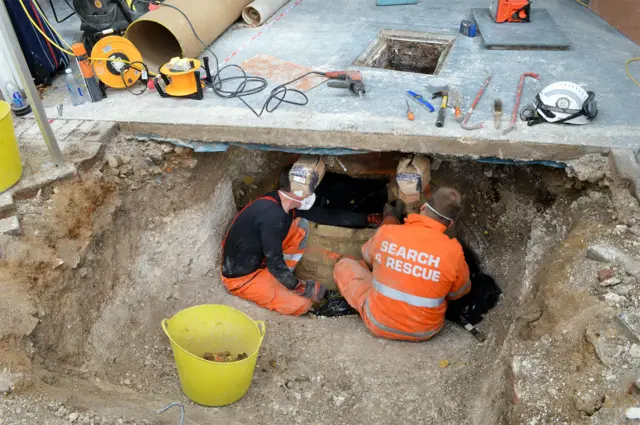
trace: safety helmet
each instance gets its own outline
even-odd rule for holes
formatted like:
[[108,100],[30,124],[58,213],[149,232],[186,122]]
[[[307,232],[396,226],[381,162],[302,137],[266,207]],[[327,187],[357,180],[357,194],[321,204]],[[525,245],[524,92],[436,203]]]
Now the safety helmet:
[[521,118],[529,123],[530,126],[541,122],[564,123],[578,125],[582,125],[590,123],[597,115],[598,111],[594,92],[588,91],[576,84],[571,82],[556,82],[546,87],[536,96],[532,105],[525,106],[521,112]]

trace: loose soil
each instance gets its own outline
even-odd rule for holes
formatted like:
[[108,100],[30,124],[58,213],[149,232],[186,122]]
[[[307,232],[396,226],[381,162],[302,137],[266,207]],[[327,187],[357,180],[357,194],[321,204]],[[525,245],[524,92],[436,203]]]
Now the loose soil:
[[[623,396],[614,388],[619,376],[608,382],[602,375],[634,366],[629,342],[614,357],[607,341],[622,337],[607,329],[616,308],[636,306],[640,296],[635,281],[618,268],[610,266],[631,288],[619,305],[590,311],[605,291],[597,282],[597,270],[607,266],[584,259],[584,247],[595,240],[605,240],[638,255],[637,238],[617,226],[633,229],[637,202],[618,190],[567,178],[564,171],[537,167],[495,165],[446,160],[432,174],[433,186],[452,185],[464,194],[465,213],[452,231],[472,247],[504,292],[504,298],[479,326],[488,337],[481,345],[464,329],[450,323],[430,342],[419,344],[388,341],[371,336],[357,316],[330,318],[280,316],[226,293],[219,279],[219,244],[237,208],[273,187],[278,170],[296,156],[235,149],[219,154],[195,154],[181,148],[120,138],[110,145],[105,164],[82,175],[81,182],[63,184],[17,205],[25,236],[1,238],[0,281],[0,353],[0,380],[13,388],[0,401],[0,424],[177,424],[177,410],[157,415],[155,411],[173,401],[185,403],[187,424],[408,423],[458,424],[555,423],[554,411],[561,422],[587,424],[606,418],[620,419],[624,407],[639,401],[637,395]],[[169,343],[158,324],[183,308],[202,303],[227,304],[267,324],[250,392],[239,402],[223,408],[207,408],[190,403],[181,392]],[[344,165],[388,163],[386,153],[340,159]],[[569,382],[569,387],[555,387],[554,382]]]

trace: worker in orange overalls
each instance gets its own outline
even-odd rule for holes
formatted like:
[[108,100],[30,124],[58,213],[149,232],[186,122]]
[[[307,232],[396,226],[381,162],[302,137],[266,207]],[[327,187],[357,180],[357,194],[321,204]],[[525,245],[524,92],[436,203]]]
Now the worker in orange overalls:
[[293,273],[305,250],[309,228],[309,223],[305,218],[295,218],[296,209],[310,209],[315,200],[315,194],[303,198],[291,192],[289,176],[290,167],[286,167],[280,175],[279,190],[271,192],[249,204],[236,215],[222,243],[223,250],[221,269],[221,280],[230,293],[253,302],[262,307],[288,315],[301,315],[309,311],[314,302],[320,302],[324,297],[326,290],[319,282],[298,280]]
[[443,233],[450,227],[461,210],[461,196],[456,190],[444,187],[437,190],[420,209],[420,214],[409,214],[403,225],[391,224],[382,225],[377,232],[362,248],[362,254],[367,264],[373,265],[373,272],[354,259],[343,256],[334,267],[334,279],[340,291],[350,305],[357,310],[370,331],[375,335],[392,339],[414,341],[428,340],[443,329],[447,300],[458,299],[469,292],[471,288],[469,270],[464,258],[462,247],[456,239],[451,239]]

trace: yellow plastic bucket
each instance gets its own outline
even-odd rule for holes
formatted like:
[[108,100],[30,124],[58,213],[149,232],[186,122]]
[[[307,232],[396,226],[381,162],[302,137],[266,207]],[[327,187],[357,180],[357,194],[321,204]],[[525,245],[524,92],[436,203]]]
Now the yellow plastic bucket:
[[5,191],[14,185],[20,178],[22,174],[22,166],[17,142],[14,130],[11,113],[11,106],[7,103],[0,100],[0,193]]
[[[231,307],[223,305],[198,305],[178,312],[170,319],[164,319],[161,324],[164,331],[170,340],[183,392],[194,402],[206,406],[223,406],[236,402],[244,396],[250,387],[259,351],[266,329],[263,321],[255,321],[243,313]],[[203,360],[204,353],[217,353],[227,351],[234,355],[246,353],[249,357],[239,361],[226,363]]]

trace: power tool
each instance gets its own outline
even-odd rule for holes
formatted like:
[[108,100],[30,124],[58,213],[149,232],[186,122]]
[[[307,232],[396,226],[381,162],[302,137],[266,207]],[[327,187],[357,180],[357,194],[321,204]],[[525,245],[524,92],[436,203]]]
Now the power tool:
[[512,22],[530,22],[531,6],[531,0],[491,0],[490,9],[490,14],[497,23]]
[[327,83],[328,86],[334,88],[346,88],[361,98],[366,92],[364,84],[362,79],[362,75],[360,71],[335,71],[331,72],[320,73],[331,80],[338,80],[336,81],[331,81]]

